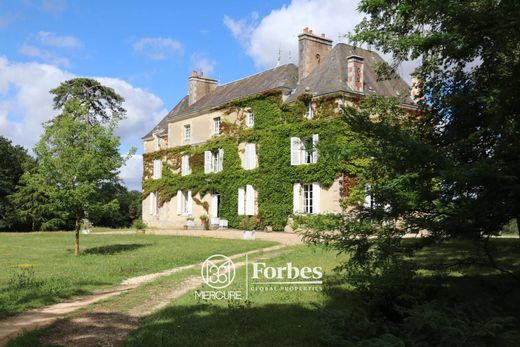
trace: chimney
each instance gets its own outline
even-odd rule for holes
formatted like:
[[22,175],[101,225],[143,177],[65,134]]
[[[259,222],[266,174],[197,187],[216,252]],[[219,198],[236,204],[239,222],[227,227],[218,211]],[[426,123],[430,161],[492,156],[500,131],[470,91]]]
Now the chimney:
[[196,70],[193,70],[191,75],[189,78],[189,91],[188,89],[189,97],[189,105],[193,104],[212,91],[216,88],[218,83],[217,80],[211,79],[204,76],[202,71],[198,75]]
[[329,55],[332,47],[332,40],[326,38],[323,34],[321,36],[315,36],[312,31],[307,27],[303,29],[303,33],[298,36],[299,42],[299,81],[300,81],[309,75],[317,66],[321,62]]
[[352,55],[347,58],[347,67],[348,71],[347,78],[347,84],[349,88],[353,91],[361,93],[365,92],[364,91],[364,59],[359,56]]

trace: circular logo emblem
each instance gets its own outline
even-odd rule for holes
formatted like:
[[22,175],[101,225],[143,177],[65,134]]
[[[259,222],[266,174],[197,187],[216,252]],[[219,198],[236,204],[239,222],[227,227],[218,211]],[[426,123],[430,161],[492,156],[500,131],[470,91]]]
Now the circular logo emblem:
[[213,255],[207,258],[202,265],[201,274],[203,281],[209,286],[215,289],[222,289],[230,285],[234,279],[235,275],[235,266],[231,259],[226,256],[219,254]]

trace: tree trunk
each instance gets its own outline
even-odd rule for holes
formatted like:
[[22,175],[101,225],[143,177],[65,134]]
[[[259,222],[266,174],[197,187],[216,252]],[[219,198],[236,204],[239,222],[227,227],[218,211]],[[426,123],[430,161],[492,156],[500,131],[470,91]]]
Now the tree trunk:
[[79,238],[80,224],[80,220],[78,216],[76,219],[75,229],[75,233],[74,250],[74,255],[77,256],[79,255]]

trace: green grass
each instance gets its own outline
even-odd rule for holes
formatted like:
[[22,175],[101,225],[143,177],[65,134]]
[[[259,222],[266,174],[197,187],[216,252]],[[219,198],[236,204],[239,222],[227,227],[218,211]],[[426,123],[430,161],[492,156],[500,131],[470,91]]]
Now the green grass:
[[[290,292],[258,292],[250,293],[248,302],[229,302],[224,300],[202,301],[197,300],[192,292],[175,301],[166,308],[149,317],[138,330],[131,335],[124,346],[141,346],[145,345],[164,346],[244,346],[248,345],[261,346],[305,346],[319,344],[319,336],[314,329],[322,306],[327,303],[327,296],[320,292],[312,291]],[[326,278],[332,280],[335,276],[332,270],[340,260],[334,252],[329,252],[316,247],[296,246],[288,253],[266,261],[269,266],[285,265],[288,261],[297,266],[320,266],[326,271]],[[240,290],[245,293],[245,267],[237,271],[234,283],[225,290]],[[212,290],[204,286],[201,290]]]
[[76,295],[86,294],[96,290],[112,286],[127,278],[168,269],[179,266],[203,261],[208,256],[217,253],[234,254],[253,249],[270,246],[275,243],[264,241],[249,241],[184,237],[141,235],[81,235],[80,243],[82,254],[78,257],[73,257],[73,233],[0,233],[0,314],[0,318],[32,308],[40,307]]
[[[265,346],[301,346],[336,345],[335,341],[330,336],[338,326],[342,329],[366,329],[366,334],[370,332],[369,325],[350,317],[361,317],[356,312],[366,312],[368,306],[350,285],[344,283],[332,270],[343,258],[338,258],[334,252],[327,252],[321,249],[297,245],[291,253],[269,261],[269,265],[280,265],[290,261],[295,265],[322,266],[326,271],[327,284],[325,292],[271,292],[255,293],[249,297],[251,302],[234,302],[220,301],[202,302],[195,299],[193,291],[146,319],[141,327],[130,335],[124,346],[152,345],[157,346],[240,346],[244,345]],[[510,287],[516,283],[507,276],[485,265],[460,266],[451,268],[445,282],[440,283],[440,300],[445,300],[445,304],[452,302],[459,303],[490,305],[502,314],[520,318],[520,299]],[[428,282],[432,265],[442,260],[449,263],[462,259],[472,254],[473,245],[466,241],[451,241],[444,244],[426,248],[419,253],[416,261]],[[520,268],[520,239],[499,239],[492,242],[497,251],[497,258],[502,265],[517,272]],[[245,289],[244,269],[240,269],[231,289]]]

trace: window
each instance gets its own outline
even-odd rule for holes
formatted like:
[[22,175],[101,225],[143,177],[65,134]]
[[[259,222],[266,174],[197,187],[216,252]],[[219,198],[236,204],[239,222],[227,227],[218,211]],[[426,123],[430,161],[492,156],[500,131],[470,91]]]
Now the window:
[[246,126],[249,128],[253,128],[254,126],[254,115],[253,111],[249,110],[246,115]]
[[217,118],[213,118],[213,135],[220,135],[221,119],[220,117],[215,117]]
[[303,184],[303,212],[306,214],[312,214],[313,212],[313,185],[311,184]]
[[157,194],[156,192],[152,192],[149,196],[149,203],[150,205],[149,210],[149,214],[152,215],[157,215],[158,211],[158,203]]
[[293,214],[320,214],[320,193],[321,189],[319,183],[305,184],[295,183],[293,187]]
[[162,176],[162,164],[161,160],[154,160],[153,163],[153,179],[160,179]]
[[183,136],[184,143],[186,143],[190,141],[191,139],[191,125],[187,124],[189,125],[184,125],[184,129]]
[[314,118],[313,117],[313,113],[312,102],[309,102],[307,105],[307,109],[305,113],[305,118],[310,119]]
[[182,176],[186,176],[190,174],[191,172],[189,164],[189,155],[183,155],[181,158],[181,174]]
[[250,185],[246,185],[246,187],[240,187],[238,190],[238,215],[246,215],[251,216],[256,214],[256,190]]
[[290,141],[291,143],[291,165],[313,164],[318,162],[318,151],[317,147],[319,138],[318,134],[313,134],[311,139],[303,140],[297,137],[291,137]]
[[209,151],[205,151],[204,156],[204,173],[215,173],[223,171],[223,161],[224,151],[223,149],[219,149],[219,150],[215,152]]
[[249,170],[256,169],[257,165],[256,144],[252,143],[246,143],[245,146],[245,158],[244,169]]
[[181,191],[180,189],[177,193],[177,214],[180,215],[191,215],[192,213],[192,194],[191,190],[185,191]]

